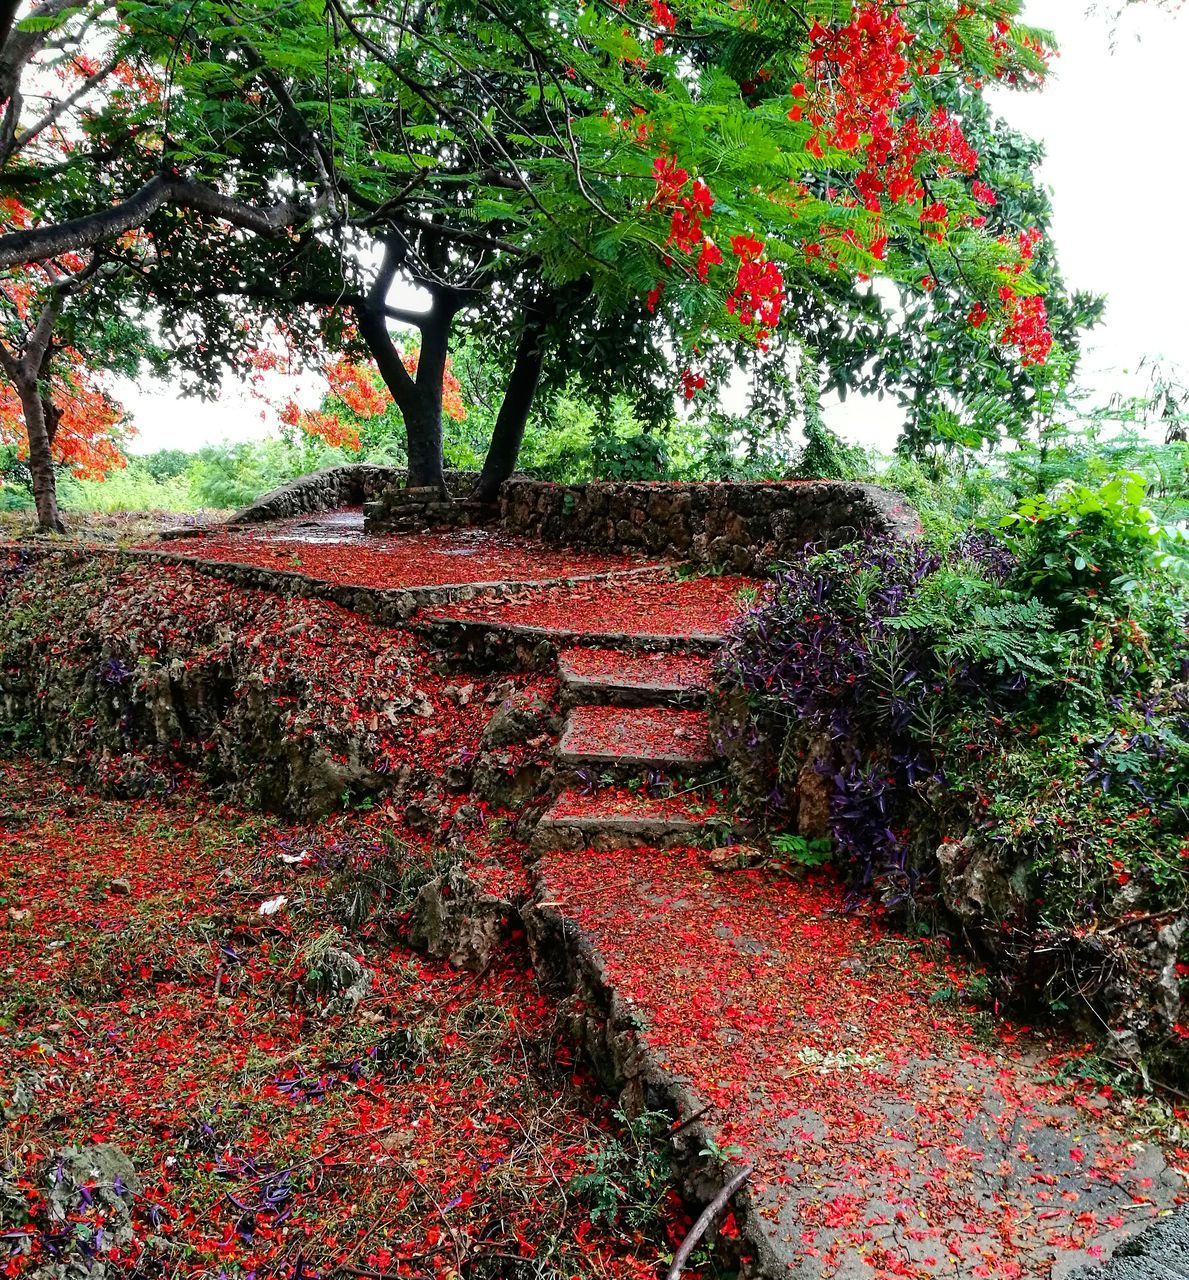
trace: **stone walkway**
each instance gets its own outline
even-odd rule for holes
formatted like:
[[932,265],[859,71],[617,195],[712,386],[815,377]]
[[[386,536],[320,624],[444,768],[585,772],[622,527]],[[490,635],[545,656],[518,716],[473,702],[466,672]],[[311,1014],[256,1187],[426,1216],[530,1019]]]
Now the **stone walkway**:
[[508,535],[491,528],[446,529],[409,534],[380,534],[365,532],[362,513],[348,509],[239,528],[224,526],[200,533],[187,533],[145,546],[196,562],[234,565],[291,573],[343,587],[364,587],[388,591],[470,586],[572,582],[593,579],[603,582],[615,574],[649,572],[668,578],[670,566],[636,555],[565,550]]

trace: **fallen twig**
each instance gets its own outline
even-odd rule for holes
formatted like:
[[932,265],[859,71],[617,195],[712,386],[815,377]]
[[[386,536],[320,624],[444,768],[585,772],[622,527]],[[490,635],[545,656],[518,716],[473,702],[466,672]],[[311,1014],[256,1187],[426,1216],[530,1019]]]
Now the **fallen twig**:
[[750,1177],[753,1171],[753,1165],[747,1165],[729,1181],[706,1207],[695,1222],[674,1256],[672,1263],[665,1280],[678,1280],[693,1251],[703,1236],[736,1193]]
[[714,1108],[714,1104],[707,1104],[671,1128],[668,1136],[671,1138],[684,1131],[703,1118]]

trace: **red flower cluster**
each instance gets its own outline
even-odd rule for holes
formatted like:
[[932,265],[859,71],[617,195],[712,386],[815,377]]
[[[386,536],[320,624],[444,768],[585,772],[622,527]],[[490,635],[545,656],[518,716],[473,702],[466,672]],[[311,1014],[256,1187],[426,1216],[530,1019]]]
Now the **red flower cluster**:
[[[911,86],[909,52],[915,38],[895,10],[888,12],[870,3],[849,23],[828,27],[816,21],[811,28],[809,61],[817,81],[813,91],[800,82],[792,86],[793,107],[788,114],[795,122],[806,118],[816,128],[806,145],[816,156],[824,155],[824,142],[847,152],[863,147],[867,163],[854,179],[859,198],[867,210],[879,212],[885,198],[895,203],[922,199],[924,192],[916,169],[923,155],[932,155],[940,172],[956,170],[970,175],[978,160],[959,123],[942,107],[935,108],[926,124],[914,116],[901,120],[897,115]],[[938,51],[916,69],[920,73],[939,74],[943,55]]]
[[361,417],[368,418],[383,414],[391,399],[379,384],[375,375],[365,366],[353,363],[345,359],[340,359],[327,364],[325,371],[332,394],[344,402],[351,411]]
[[783,303],[783,276],[778,266],[763,256],[763,243],[751,237],[737,236],[731,240],[731,249],[740,260],[734,288],[726,303],[729,312],[737,317],[745,327],[757,322],[756,337],[761,345],[779,321]]
[[680,167],[672,156],[662,154],[653,161],[653,175],[656,186],[656,190],[649,207],[667,207],[675,203],[680,197],[689,179],[688,171]]
[[1000,342],[1018,348],[1023,366],[1044,364],[1053,346],[1053,337],[1048,324],[1047,310],[1044,298],[1038,295],[1022,297],[1005,285],[999,292],[1006,310],[1007,322],[1000,334]]
[[704,374],[687,367],[681,371],[682,394],[685,400],[690,401],[694,399],[698,391],[703,389],[706,384],[706,379]]
[[670,32],[676,30],[676,18],[668,4],[661,0],[649,0],[653,23],[664,30]]
[[[691,182],[688,171],[678,166],[671,156],[659,156],[652,166],[657,189],[648,207],[671,208],[670,230],[664,247],[672,247],[687,255],[697,254],[695,268],[698,279],[703,283],[707,282],[710,266],[722,264],[724,256],[704,230],[704,222],[713,212],[714,198],[706,182],[699,177]],[[648,296],[648,310],[653,312],[662,287],[659,283]]]

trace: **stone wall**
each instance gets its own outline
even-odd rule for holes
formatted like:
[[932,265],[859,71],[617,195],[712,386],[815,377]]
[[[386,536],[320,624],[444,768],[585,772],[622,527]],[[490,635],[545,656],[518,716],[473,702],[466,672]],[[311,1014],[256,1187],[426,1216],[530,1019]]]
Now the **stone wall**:
[[888,537],[910,536],[920,531],[917,515],[901,494],[872,485],[827,481],[743,483],[600,482],[566,485],[514,478],[504,484],[501,501],[502,524],[506,531],[538,537],[549,543],[583,546],[638,548],[700,564],[719,565],[750,572],[765,572],[772,563],[798,555],[807,542],[842,543],[859,532]]
[[490,522],[498,512],[494,507],[467,499],[477,478],[477,472],[446,472],[447,498],[435,487],[409,487],[401,483],[389,483],[375,499],[364,504],[365,526],[369,532],[411,532],[429,528],[462,527]]
[[233,515],[229,524],[260,523],[302,514],[314,513],[362,504],[374,498],[388,486],[403,480],[405,472],[399,468],[362,463],[327,468],[301,476],[267,493]]

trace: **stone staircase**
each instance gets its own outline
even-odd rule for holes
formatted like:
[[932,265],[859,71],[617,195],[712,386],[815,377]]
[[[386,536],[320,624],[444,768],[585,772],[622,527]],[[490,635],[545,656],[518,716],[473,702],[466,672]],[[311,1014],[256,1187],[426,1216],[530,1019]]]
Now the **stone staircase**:
[[567,717],[554,755],[565,785],[538,826],[533,844],[538,853],[551,848],[607,849],[642,845],[660,847],[693,843],[718,829],[734,832],[737,824],[721,803],[722,771],[711,741],[705,703],[711,660],[705,653],[574,647],[559,654],[560,698]]

